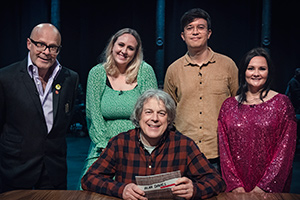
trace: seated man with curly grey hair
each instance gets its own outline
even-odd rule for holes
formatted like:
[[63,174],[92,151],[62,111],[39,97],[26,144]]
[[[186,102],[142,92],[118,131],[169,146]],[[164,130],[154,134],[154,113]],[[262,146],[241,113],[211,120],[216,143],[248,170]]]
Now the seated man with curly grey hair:
[[177,179],[172,190],[174,197],[179,197],[187,199],[193,199],[208,198],[218,194],[226,189],[226,185],[220,175],[208,161],[199,149],[193,140],[183,135],[177,131],[171,131],[171,127],[176,115],[176,106],[172,98],[166,93],[160,90],[155,90],[151,89],[143,93],[137,101],[131,118],[136,128],[119,134],[111,139],[99,158],[89,169],[82,179],[82,189],[125,199],[147,199],[144,191],[137,186],[136,181],[136,176],[145,176],[158,174],[180,170],[181,178]]

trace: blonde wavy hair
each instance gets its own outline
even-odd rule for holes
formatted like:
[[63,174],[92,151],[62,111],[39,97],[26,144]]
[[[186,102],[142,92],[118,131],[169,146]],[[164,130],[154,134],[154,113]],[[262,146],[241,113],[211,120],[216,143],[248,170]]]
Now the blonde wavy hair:
[[114,59],[113,60],[112,50],[114,45],[118,38],[119,37],[124,34],[130,34],[134,36],[137,42],[137,45],[135,54],[133,58],[128,65],[125,73],[126,77],[126,83],[130,84],[131,83],[136,82],[139,69],[140,66],[143,60],[142,43],[139,34],[133,29],[129,28],[125,28],[120,30],[111,37],[109,41],[107,46],[102,55],[103,64],[106,71],[108,75],[115,77],[117,77],[120,73]]

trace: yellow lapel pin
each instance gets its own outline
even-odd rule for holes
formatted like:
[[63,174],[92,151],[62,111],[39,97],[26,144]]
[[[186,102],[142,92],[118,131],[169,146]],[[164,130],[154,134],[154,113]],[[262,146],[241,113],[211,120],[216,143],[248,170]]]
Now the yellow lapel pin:
[[56,90],[60,90],[61,89],[61,85],[60,84],[56,84],[55,88]]

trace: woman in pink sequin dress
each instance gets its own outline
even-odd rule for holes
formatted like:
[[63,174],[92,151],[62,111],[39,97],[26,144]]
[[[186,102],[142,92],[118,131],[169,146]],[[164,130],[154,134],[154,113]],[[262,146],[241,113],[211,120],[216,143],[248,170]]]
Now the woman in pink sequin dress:
[[296,142],[296,129],[297,125],[293,106],[287,96],[278,93],[270,89],[272,66],[270,58],[267,52],[262,48],[255,48],[247,53],[242,60],[240,67],[240,87],[236,97],[232,97],[225,100],[221,108],[218,120],[218,125],[220,160],[222,175],[227,185],[227,192],[289,192],[291,182],[292,168]]

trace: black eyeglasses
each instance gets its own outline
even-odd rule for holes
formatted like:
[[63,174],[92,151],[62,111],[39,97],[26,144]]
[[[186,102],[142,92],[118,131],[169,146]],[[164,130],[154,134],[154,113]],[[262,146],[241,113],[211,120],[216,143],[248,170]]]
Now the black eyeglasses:
[[45,51],[48,47],[50,54],[58,54],[62,46],[49,45],[49,46],[44,43],[35,41],[33,39],[29,38],[32,43],[36,46],[38,51]]

